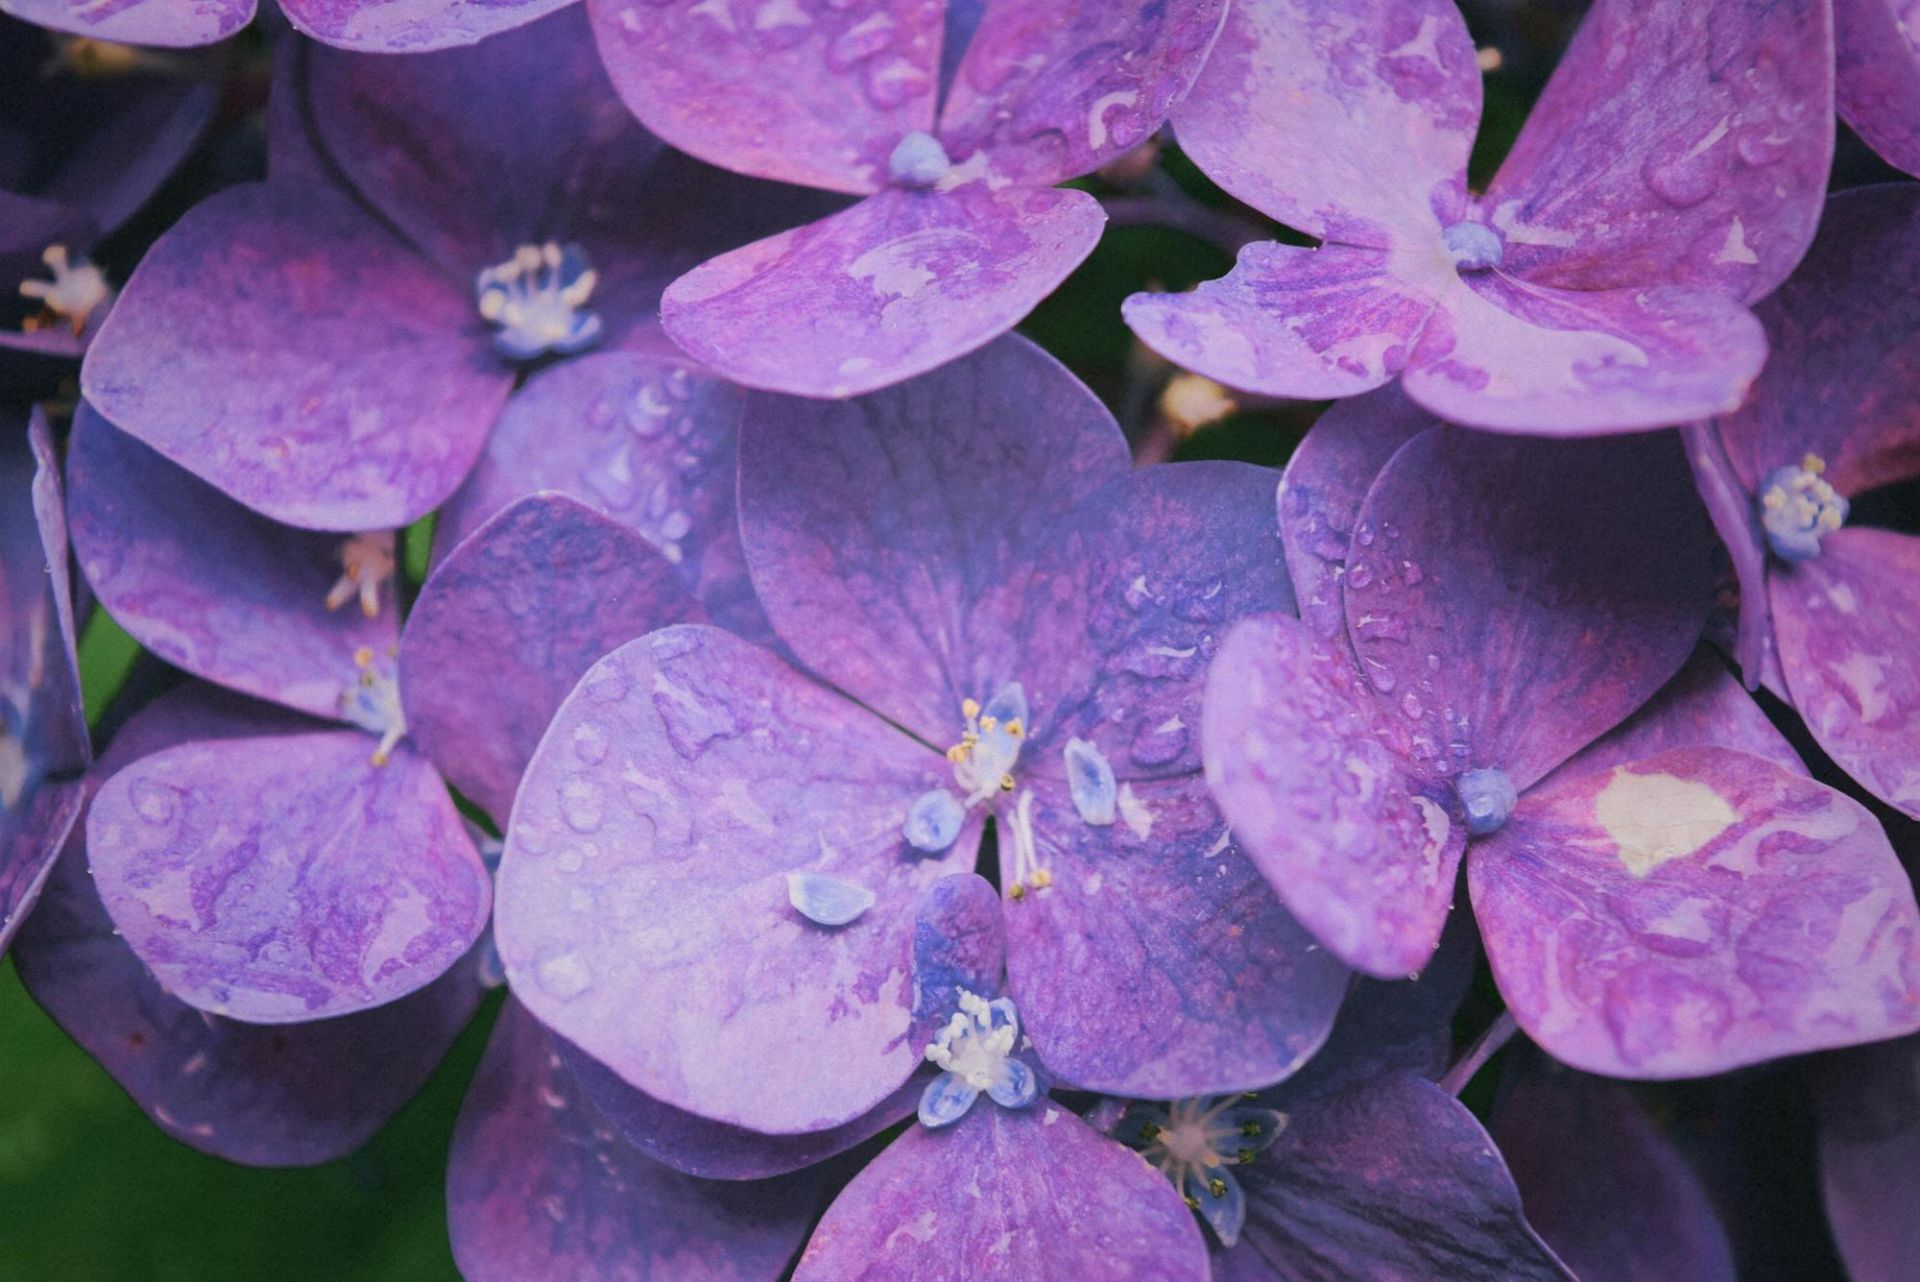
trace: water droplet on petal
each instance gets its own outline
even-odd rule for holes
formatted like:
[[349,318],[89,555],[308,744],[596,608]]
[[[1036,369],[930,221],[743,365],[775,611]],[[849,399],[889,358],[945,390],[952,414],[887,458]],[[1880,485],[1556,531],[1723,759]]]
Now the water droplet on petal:
[[156,825],[170,824],[175,815],[177,807],[176,795],[172,789],[147,779],[139,779],[134,782],[130,790],[130,799],[135,810],[144,821]]
[[577,953],[569,952],[544,960],[536,967],[536,979],[540,988],[549,995],[559,1000],[571,1001],[592,986],[591,970]]

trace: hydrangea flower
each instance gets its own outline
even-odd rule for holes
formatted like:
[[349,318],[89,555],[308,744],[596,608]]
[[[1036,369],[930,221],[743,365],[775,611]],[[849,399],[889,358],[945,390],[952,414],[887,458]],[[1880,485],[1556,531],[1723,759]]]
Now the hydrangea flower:
[[474,462],[532,356],[561,360],[593,345],[608,349],[647,344],[661,283],[712,249],[756,234],[787,207],[753,186],[675,157],[632,122],[604,81],[581,14],[567,12],[470,49],[395,61],[310,47],[285,61],[272,170],[268,182],[231,187],[194,207],[148,251],[82,369],[82,387],[95,407],[117,426],[263,515],[309,529],[376,531],[407,524],[446,501]]
[[786,1136],[841,1127],[895,1094],[915,1067],[907,962],[915,899],[932,880],[972,868],[986,818],[995,818],[1009,934],[1009,988],[1028,1036],[1059,1080],[1094,1089],[1166,1096],[1241,1089],[1283,1078],[1321,1042],[1346,982],[1345,970],[1311,946],[1231,841],[1200,776],[1194,734],[1201,677],[1215,639],[1235,616],[1290,605],[1258,468],[1213,464],[1130,471],[1113,419],[1064,370],[1012,337],[933,375],[851,403],[752,398],[741,443],[741,524],[748,565],[778,639],[802,666],[715,628],[669,627],[613,652],[582,679],[550,727],[517,797],[500,876],[497,939],[514,992],[543,1023],[656,1101],[731,1126]]
[[866,0],[858,4],[768,4],[754,0],[594,0],[588,6],[612,82],[642,123],[681,150],[739,172],[864,197],[850,209],[719,256],[674,281],[664,296],[663,323],[676,342],[706,364],[744,385],[819,397],[847,397],[896,383],[978,348],[1016,323],[1083,260],[1099,239],[1105,216],[1092,196],[1055,185],[1090,172],[1148,138],[1191,83],[1220,27],[1226,0],[1074,0],[1041,9],[1012,0]]
[[1749,684],[1764,682],[1794,706],[1826,753],[1867,790],[1911,816],[1920,817],[1920,599],[1920,538],[1849,522],[1850,501],[1920,473],[1920,200],[1909,186],[1884,186],[1833,196],[1815,247],[1792,280],[1760,309],[1777,350],[1746,408],[1688,431],[1691,454],[1707,504],[1732,555],[1741,588],[1737,655]]
[[1707,659],[1684,671],[1640,717],[1627,718],[1679,672],[1702,629],[1713,576],[1710,538],[1671,434],[1549,443],[1437,427],[1389,390],[1325,415],[1290,464],[1281,499],[1283,541],[1310,622],[1277,615],[1244,621],[1228,635],[1210,673],[1202,734],[1209,781],[1238,838],[1300,920],[1341,959],[1375,976],[1405,975],[1425,963],[1451,904],[1461,855],[1494,976],[1521,1028],[1562,1062],[1609,1076],[1657,1078],[1711,1073],[1777,1056],[1894,1035],[1920,1024],[1914,896],[1879,826],[1861,805],[1813,781],[1735,683]]
[[1833,0],[1833,18],[1836,46],[1836,101],[1841,117],[1888,162],[1910,173],[1920,174],[1920,17],[1909,0]]
[[86,766],[91,752],[75,657],[75,633],[67,564],[67,534],[57,466],[45,418],[0,403],[0,606],[0,812],[0,956],[4,953],[40,893],[56,855],[79,812],[82,797],[73,776]]
[[1812,238],[1833,144],[1829,9],[1822,2],[1653,4],[1638,0],[1602,0],[1594,5],[1485,196],[1466,190],[1466,165],[1480,115],[1481,82],[1473,45],[1452,0],[1240,1],[1194,90],[1173,118],[1182,146],[1210,177],[1257,209],[1322,241],[1314,250],[1263,242],[1245,248],[1232,274],[1186,295],[1139,294],[1128,300],[1125,317],[1141,339],[1176,363],[1243,390],[1300,398],[1348,397],[1399,378],[1414,401],[1449,421],[1498,430],[1574,436],[1655,427],[1736,408],[1765,359],[1765,334],[1745,307],[1785,278]]

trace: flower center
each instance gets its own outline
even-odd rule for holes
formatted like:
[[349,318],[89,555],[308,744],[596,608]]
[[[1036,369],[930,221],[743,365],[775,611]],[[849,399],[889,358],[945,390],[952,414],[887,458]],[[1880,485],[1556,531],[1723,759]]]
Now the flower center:
[[889,177],[896,185],[917,189],[931,188],[947,176],[952,164],[947,153],[938,139],[923,131],[913,131],[903,136],[891,154],[888,163]]
[[1500,233],[1476,220],[1452,224],[1443,231],[1443,238],[1457,270],[1463,272],[1487,270],[1500,266],[1503,259],[1504,243]]
[[169,63],[166,57],[135,46],[82,36],[55,36],[53,51],[42,67],[42,75],[50,77],[64,71],[80,79],[114,79],[143,68],[166,69]]
[[357,595],[363,616],[371,619],[378,616],[380,588],[395,573],[395,535],[390,531],[373,531],[352,536],[340,545],[339,551],[343,568],[341,576],[331,587],[325,600],[328,610],[336,610]]
[[1841,528],[1849,512],[1849,502],[1822,476],[1827,466],[1821,457],[1808,453],[1799,464],[1779,467],[1765,480],[1758,501],[1760,519],[1773,553],[1786,562],[1801,562],[1819,554],[1822,537]]
[[481,271],[476,278],[476,297],[480,315],[498,328],[493,340],[496,350],[511,360],[526,361],[550,354],[571,355],[598,342],[604,326],[596,313],[584,309],[597,284],[597,276],[579,246],[547,242],[542,245],[522,245],[508,261]]
[[40,302],[41,311],[23,320],[22,330],[29,333],[66,325],[76,337],[84,332],[92,314],[111,299],[113,292],[100,269],[83,256],[74,260],[65,244],[48,245],[40,257],[52,276],[52,280],[26,279],[18,285],[20,296]]
[[1251,1096],[1228,1096],[1179,1100],[1167,1104],[1139,1103],[1130,1106],[1115,1135],[1140,1153],[1178,1188],[1189,1206],[1202,1215],[1225,1246],[1233,1246],[1244,1223],[1246,1200],[1229,1167],[1251,1163],[1259,1152],[1270,1146],[1287,1125],[1287,1115],[1250,1104]]
[[949,1125],[965,1114],[983,1090],[1001,1107],[1016,1109],[1030,1105],[1039,1094],[1038,1080],[1032,1069],[1014,1054],[1020,1040],[1018,1015],[1012,999],[1003,997],[992,1001],[962,989],[957,996],[959,1009],[940,1030],[924,1053],[927,1060],[944,1070],[923,1092],[919,1108],[920,1121],[931,1128]]
[[1465,809],[1468,831],[1475,836],[1486,836],[1498,831],[1507,822],[1517,801],[1517,790],[1505,772],[1496,768],[1483,768],[1466,771],[1456,781],[1456,793]]
[[377,665],[373,649],[362,647],[355,654],[354,659],[358,672],[357,678],[341,696],[341,715],[347,722],[381,737],[370,759],[375,766],[386,766],[394,748],[407,730],[397,679]]

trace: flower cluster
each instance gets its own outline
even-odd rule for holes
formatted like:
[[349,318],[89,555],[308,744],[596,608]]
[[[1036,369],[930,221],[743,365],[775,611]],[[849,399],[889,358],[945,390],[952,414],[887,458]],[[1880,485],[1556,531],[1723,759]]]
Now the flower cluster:
[[[1767,1249],[1740,1160],[1674,1119],[1676,1081],[1737,1098],[1763,1064],[1811,1088],[1828,1224],[1854,1282],[1920,1277],[1912,1166],[1920,1159],[1920,915],[1907,862],[1920,852],[1920,237],[1920,166],[1920,12],[1895,0],[1594,0],[1510,144],[1481,118],[1512,4],[1472,7],[1482,46],[1453,0],[288,0],[254,24],[251,0],[0,0],[0,782],[0,944],[34,998],[170,1136],[236,1164],[315,1165],[357,1150],[404,1106],[476,1017],[494,1021],[447,1158],[447,1227],[467,1279],[856,1280],[1727,1279]],[[1157,263],[1098,306],[1132,353],[1097,397],[1047,339],[1109,222],[1165,226],[1238,254],[1224,277],[1169,291]],[[1283,471],[1186,448],[1226,415],[1296,423]],[[80,678],[88,618],[111,619],[144,653],[120,690]]]

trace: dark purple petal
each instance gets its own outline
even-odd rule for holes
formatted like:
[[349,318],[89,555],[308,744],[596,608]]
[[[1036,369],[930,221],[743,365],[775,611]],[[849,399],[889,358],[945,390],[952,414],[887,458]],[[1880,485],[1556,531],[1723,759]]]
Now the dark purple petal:
[[155,654],[197,676],[319,716],[339,719],[344,697],[359,677],[357,650],[390,656],[397,642],[396,606],[389,592],[375,619],[356,608],[328,611],[325,598],[341,572],[341,537],[292,529],[252,512],[109,424],[85,404],[77,413],[68,458],[73,540],[83,575],[118,622]]
[[992,999],[1000,996],[1005,975],[1007,950],[1001,897],[991,883],[974,873],[959,873],[933,882],[923,893],[917,907],[913,946],[913,1009],[918,1039],[932,1040],[932,1036],[957,1009],[961,991]]
[[1279,527],[1287,565],[1302,616],[1317,636],[1330,641],[1342,636],[1346,627],[1342,585],[1354,527],[1367,492],[1378,474],[1402,445],[1432,425],[1432,417],[1396,388],[1331,406],[1314,424],[1288,461],[1278,495]]
[[1511,1177],[1493,1143],[1466,1109],[1431,1082],[1392,1074],[1295,1108],[1276,1142],[1250,1165],[1233,1169],[1247,1196],[1248,1212],[1239,1247],[1214,1256],[1217,1282],[1316,1282],[1334,1278],[1364,1278],[1373,1282],[1571,1282],[1572,1277],[1528,1225]]
[[113,423],[242,502],[289,524],[336,530],[370,530],[404,525],[444,501],[471,466],[511,385],[511,371],[490,354],[470,292],[443,276],[336,192],[303,182],[232,187],[195,207],[148,251],[96,340],[81,374],[87,398]]
[[541,1027],[518,1003],[507,1003],[456,1124],[448,1171],[449,1228],[455,1260],[467,1282],[520,1282],[541,1277],[603,1282],[634,1278],[670,1278],[677,1282],[776,1282],[800,1244],[824,1191],[810,1174],[758,1185],[700,1180],[670,1170],[623,1143],[577,1086]]
[[1833,148],[1830,6],[1815,0],[1716,0],[1679,6],[1636,0],[1603,0],[1591,9],[1484,199],[1492,223],[1506,232],[1507,269],[1536,283],[1576,290],[1634,289],[1655,285],[1700,285],[1748,302],[1763,297],[1784,280],[1806,250],[1819,220]]
[[1560,442],[1519,440],[1441,428],[1403,446],[1378,476],[1357,521],[1345,578],[1348,633],[1372,686],[1412,727],[1412,754],[1433,775],[1490,767],[1504,771],[1520,790],[1619,722],[1653,695],[1682,666],[1702,631],[1714,583],[1716,549],[1673,435]]
[[1256,1089],[1287,1077],[1324,1042],[1347,987],[1348,971],[1291,917],[1256,868],[1237,847],[1198,774],[1177,779],[1125,785],[1120,821],[1099,827],[1083,822],[1060,786],[1040,785],[1033,823],[1051,885],[1006,903],[1009,985],[1037,1054],[1062,1084],[1119,1095],[1168,1099]]
[[[331,46],[377,54],[396,53],[414,54],[466,45],[512,30],[572,2],[568,0],[283,0],[282,9],[295,28]],[[535,93],[525,86],[542,83],[532,77],[519,83],[521,107],[536,104],[548,86]],[[511,121],[511,114],[488,112],[485,117],[497,126]]]
[[1186,294],[1135,294],[1123,305],[1126,322],[1143,341],[1169,360],[1236,388],[1268,395],[1305,399],[1346,397],[1378,387],[1402,371],[1435,304],[1433,293],[1416,280],[1403,278],[1394,259],[1383,251],[1332,244],[1314,250],[1258,241],[1243,248],[1232,273]]
[[670,565],[637,532],[560,494],[542,494],[520,500],[459,545],[431,575],[409,615],[398,673],[410,736],[453,785],[504,824],[527,762],[565,696],[599,657],[651,630],[670,623],[703,620],[703,614]]
[[962,357],[1013,327],[1093,250],[1106,218],[1092,196],[1070,189],[996,188],[983,180],[945,190],[882,192],[846,210],[714,258],[675,281],[663,295],[662,321],[674,340],[704,364],[744,385],[817,397],[848,397],[890,385]]
[[5,12],[39,26],[117,43],[172,47],[211,44],[238,31],[254,16],[254,0],[136,0],[110,9],[86,0],[7,0]]
[[1199,166],[1232,194],[1292,227],[1327,240],[1376,248],[1418,243],[1424,249],[1464,212],[1466,165],[1481,111],[1481,77],[1466,27],[1451,0],[1346,0],[1333,7],[1306,0],[1269,0],[1232,6],[1225,28],[1190,97],[1173,113],[1180,144]]
[[1656,1278],[1671,1282],[1736,1282],[1732,1248],[1705,1190],[1674,1145],[1657,1130],[1623,1084],[1576,1073],[1532,1051],[1509,1057],[1489,1125],[1510,1167],[1535,1230],[1584,1282],[1635,1282]]
[[1769,580],[1771,610],[1780,660],[1794,706],[1827,754],[1872,794],[1913,816],[1920,817],[1920,637],[1920,538],[1866,527],[1840,530],[1823,538],[1820,555],[1790,567],[1776,566]]
[[451,968],[485,928],[490,896],[486,871],[437,773],[403,743],[384,766],[370,763],[375,738],[359,731],[321,731],[181,744],[143,758],[102,784],[88,818],[87,838],[95,882],[118,931],[173,996],[209,1012],[260,1023],[291,1023],[372,1008],[419,989]]
[[743,399],[740,390],[702,373],[682,356],[607,351],[566,361],[534,375],[509,401],[469,479],[439,516],[435,545],[442,556],[515,500],[543,491],[563,493],[634,529],[673,563],[716,621],[755,641],[772,635],[746,574],[736,514],[737,435]]
[[1408,394],[1439,417],[1470,426],[1540,435],[1581,436],[1657,428],[1738,408],[1766,359],[1766,334],[1750,312],[1717,292],[1669,286],[1582,291],[1531,283],[1496,272],[1476,273],[1448,288],[1405,378]]
[[[1051,357],[1022,338],[1009,338],[919,380],[841,405],[767,396],[750,399],[741,456],[742,535],[757,587],[781,639],[814,671],[934,745],[958,742],[963,699],[988,702],[1003,682],[1021,680],[1039,707],[1084,667],[1085,638],[1024,636],[1028,578],[1050,527],[1074,504],[1129,468],[1124,439],[1106,408]],[[1069,647],[1062,659],[1034,649],[1048,643]]]
[[1820,1117],[1819,1152],[1825,1207],[1835,1240],[1852,1282],[1904,1282],[1920,1271],[1920,1215],[1916,1215],[1914,1171],[1920,1168],[1920,1038],[1908,1038],[1853,1049],[1821,1059],[1814,1079]]
[[[910,948],[916,899],[927,882],[972,867],[980,823],[969,823],[944,857],[917,858],[900,832],[913,799],[952,777],[947,761],[865,709],[802,676],[772,654],[710,626],[684,625],[653,633],[610,654],[591,670],[561,708],[528,769],[516,804],[500,874],[496,939],[514,989],[542,1022],[658,1101],[728,1124],[781,1134],[832,1128],[865,1112],[899,1087],[920,1058],[910,1038]],[[847,927],[823,928],[798,915],[788,900],[787,872],[820,871],[875,892],[876,906]]]
[[738,172],[845,192],[874,192],[887,182],[887,159],[902,135],[933,128],[944,9],[940,0],[862,0],[858,3],[765,5],[753,0],[721,0],[716,4],[669,0],[593,0],[589,7],[602,57],[621,96],[644,126],[685,152]]
[[1198,76],[1228,8],[1226,0],[1074,0],[1039,7],[1013,0],[987,5],[959,64],[941,111],[940,136],[955,161],[964,165],[976,150],[985,150],[990,171],[1020,184],[1045,187],[1092,171],[1149,138]]
[[1910,26],[1910,8],[1903,13],[1899,0],[1834,0],[1833,17],[1836,45],[1836,97],[1839,114],[1877,151],[1891,163],[1911,173],[1920,173],[1920,35]]
[[1844,795],[1759,757],[1718,747],[1692,746],[1530,791],[1503,830],[1476,845],[1469,865],[1469,887],[1494,975],[1521,1028],[1560,1061],[1611,1077],[1658,1078],[1707,1075],[1781,1056],[1887,1037],[1920,1029],[1920,912],[1894,852],[1871,814]]
[[1756,688],[1763,683],[1776,690],[1784,690],[1784,678],[1780,676],[1767,600],[1768,547],[1754,496],[1735,473],[1716,423],[1697,422],[1681,426],[1680,432],[1702,501],[1728,553],[1738,597],[1738,613],[1734,631],[1733,656],[1746,681]]
[[1401,750],[1408,734],[1400,715],[1365,686],[1345,646],[1316,642],[1306,624],[1274,613],[1242,622],[1228,634],[1208,674],[1202,729],[1202,752],[1212,793],[1244,849],[1301,923],[1342,962],[1379,978],[1402,979],[1421,971],[1434,951],[1452,903],[1455,875],[1467,836],[1439,785],[1417,774]]
[[972,1282],[989,1278],[1099,1279],[1103,1282],[1203,1282],[1208,1274],[1198,1222],[1167,1181],[1127,1148],[1095,1132],[1068,1110],[1046,1098],[1022,1110],[1007,1110],[982,1098],[960,1123],[936,1131],[913,1125],[840,1193],[813,1234],[794,1274],[794,1282]]

